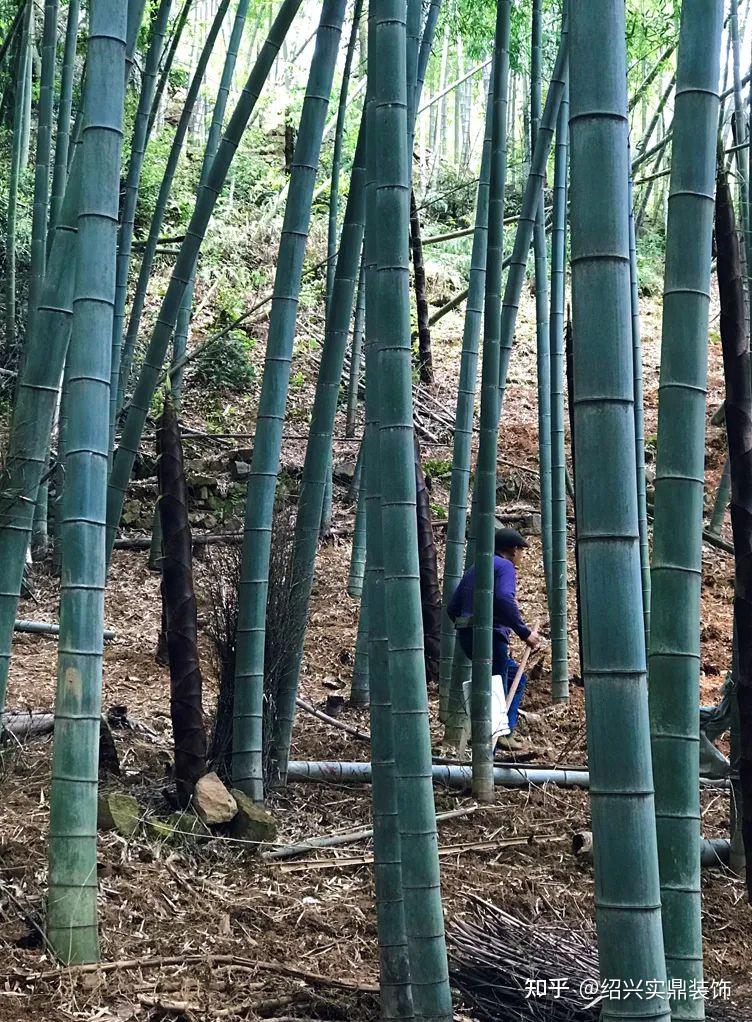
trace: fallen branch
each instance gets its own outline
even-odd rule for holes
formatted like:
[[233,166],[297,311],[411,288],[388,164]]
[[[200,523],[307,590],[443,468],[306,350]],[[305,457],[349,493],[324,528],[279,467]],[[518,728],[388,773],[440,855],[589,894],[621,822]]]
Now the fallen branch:
[[[301,842],[276,848],[261,854],[260,858],[268,860],[277,860],[291,858],[316,848],[340,846],[371,838],[373,834],[373,827],[366,827],[344,833],[335,835],[308,838]],[[471,806],[435,815],[437,823],[470,815],[478,811],[479,806]]]
[[[438,854],[440,859],[469,852],[493,852],[519,846],[570,841],[568,836],[547,836],[537,837],[534,833],[515,838],[499,841],[494,839],[482,841],[460,843],[439,848]],[[287,863],[281,866],[281,872],[295,872],[311,869],[345,868],[373,864],[374,856],[371,852],[360,856],[306,860],[298,863]]]
[[359,740],[370,743],[371,739],[370,733],[361,731],[357,727],[347,724],[336,719],[319,710],[305,700],[297,697],[296,705],[312,715],[330,725],[342,730],[358,739]]

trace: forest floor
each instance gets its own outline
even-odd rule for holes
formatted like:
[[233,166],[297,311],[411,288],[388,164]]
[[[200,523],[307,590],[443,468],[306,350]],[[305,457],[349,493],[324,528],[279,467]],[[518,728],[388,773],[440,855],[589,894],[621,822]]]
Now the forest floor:
[[[102,970],[67,974],[56,969],[39,933],[44,908],[51,742],[45,739],[6,751],[0,817],[0,1020],[98,1020],[376,1019],[377,946],[370,841],[284,861],[264,861],[228,837],[192,847],[101,832],[98,844]],[[477,895],[523,918],[592,931],[593,865],[572,858],[571,833],[589,827],[587,792],[535,786],[499,790],[496,803],[440,825],[441,879],[448,928],[468,912],[470,896]],[[168,671],[155,663],[154,652],[160,617],[158,576],[148,570],[146,552],[118,551],[113,559],[105,619],[118,635],[105,650],[104,709],[123,704],[140,729],[114,731],[123,772],[147,813],[164,807],[171,751]],[[319,707],[334,690],[347,696],[355,644],[358,604],[345,593],[354,509],[335,485],[334,540],[320,549],[300,693]],[[501,430],[499,471],[513,507],[537,505],[534,302],[525,291]],[[741,881],[713,868],[703,871],[705,958],[708,979],[728,982],[741,1018],[749,1018],[752,919]],[[370,789],[366,786],[294,784],[269,799],[282,843],[370,825]],[[531,715],[519,725],[530,745],[530,764],[581,764],[587,762],[583,694],[575,685],[567,707],[549,706],[549,651],[542,653],[523,706]],[[729,666],[733,564],[727,553],[704,547],[702,659],[702,700],[714,702]],[[50,710],[54,697],[56,647],[54,639],[20,634],[14,644],[8,707]],[[292,758],[367,760],[365,744],[309,715],[298,713]],[[435,330],[436,394],[442,406],[453,408],[463,320],[456,313]],[[643,301],[647,437],[655,436],[660,332],[660,303]],[[293,392],[284,459],[302,463],[305,413],[311,402],[310,345],[300,344],[293,372],[301,371],[304,383]],[[545,615],[539,541],[534,537],[520,573],[520,603],[529,622]],[[23,602],[22,617],[57,619],[58,582],[43,565],[33,573],[37,602]],[[728,834],[729,807],[726,792],[703,792],[703,831],[708,836]],[[200,615],[205,619],[217,568],[211,557],[195,563]],[[724,459],[723,433],[709,425],[707,481],[712,496]],[[709,409],[722,399],[720,345],[711,342]],[[207,639],[204,634],[205,709],[212,716],[218,688]],[[570,673],[578,674],[572,552],[570,548]],[[466,794],[436,789],[437,811],[474,805]],[[237,432],[251,430],[256,390],[237,419]],[[424,443],[424,458],[450,459],[450,446]],[[347,708],[340,719],[368,728],[367,712]],[[431,502],[446,509],[447,486],[436,478]],[[436,692],[430,694],[435,745],[440,743]],[[203,422],[200,406],[190,404],[185,416],[196,426]],[[353,454],[353,444],[337,443],[334,459]],[[435,529],[441,558],[444,529]],[[460,1007],[456,1018],[473,1017]],[[340,414],[336,434],[345,434]]]

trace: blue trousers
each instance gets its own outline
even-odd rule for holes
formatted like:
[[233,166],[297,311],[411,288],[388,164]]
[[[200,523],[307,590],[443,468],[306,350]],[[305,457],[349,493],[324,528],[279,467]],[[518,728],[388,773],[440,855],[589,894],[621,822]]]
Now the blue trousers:
[[[509,646],[498,633],[494,632],[493,638],[492,669],[493,675],[500,675],[504,680],[504,688],[507,693],[518,671],[518,664],[509,654]],[[518,719],[520,706],[527,680],[524,673],[520,679],[516,692],[508,711],[509,728],[513,730],[516,726]],[[473,645],[472,640],[473,632],[472,628],[464,628],[457,631],[457,635],[462,649],[468,659],[472,660]]]

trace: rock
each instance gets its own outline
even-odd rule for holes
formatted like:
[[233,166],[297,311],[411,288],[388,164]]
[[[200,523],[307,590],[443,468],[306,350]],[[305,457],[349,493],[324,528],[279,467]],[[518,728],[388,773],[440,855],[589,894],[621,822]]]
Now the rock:
[[345,459],[335,463],[333,467],[333,476],[338,480],[345,483],[351,483],[354,477],[356,469],[356,462],[352,459]]
[[235,461],[231,463],[231,475],[234,481],[238,481],[247,480],[250,474],[251,467],[249,463],[244,461]]
[[212,836],[207,826],[198,816],[191,812],[175,812],[169,816],[167,822],[172,829],[176,840],[192,841],[207,840]]
[[209,826],[225,823],[233,819],[239,810],[236,800],[219,778],[215,772],[210,772],[202,777],[195,785],[193,799],[196,810],[201,819]]
[[126,525],[130,525],[138,523],[142,518],[144,514],[143,508],[140,502],[135,500],[129,500],[125,502],[122,515],[122,522]]
[[151,818],[144,822],[147,834],[150,838],[161,841],[170,841],[176,838],[175,829],[169,822],[163,821],[156,818]]
[[249,846],[249,850],[253,852],[258,851],[261,843],[271,843],[276,839],[277,831],[277,826],[273,817],[263,809],[255,805],[247,795],[238,789],[231,789],[231,794],[237,802],[237,814],[232,822],[231,829],[232,836],[246,841],[257,843]]
[[141,809],[135,797],[119,792],[109,792],[100,796],[98,804],[98,828],[106,830],[115,830],[124,837],[132,837],[139,825],[141,817]]

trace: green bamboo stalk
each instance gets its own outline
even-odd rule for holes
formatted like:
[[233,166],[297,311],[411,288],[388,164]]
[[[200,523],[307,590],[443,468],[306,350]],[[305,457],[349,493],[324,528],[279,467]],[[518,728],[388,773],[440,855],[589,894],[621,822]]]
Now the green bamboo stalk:
[[[418,72],[418,65],[422,32],[422,23],[423,5],[422,0],[406,0],[406,72],[407,94],[408,152],[413,153],[416,112],[417,108],[415,99],[416,95]],[[410,159],[410,169],[412,173],[412,159]]]
[[27,10],[28,4],[28,0],[22,0],[18,7],[4,39],[0,45],[0,64],[1,66],[13,43],[17,42],[18,34],[21,30],[23,20]]
[[[446,607],[462,575],[464,558],[475,398],[477,382],[478,351],[483,317],[488,231],[489,180],[491,152],[491,133],[493,109],[493,78],[492,74],[485,124],[485,132],[478,188],[468,292],[464,325],[455,421],[443,582],[443,605],[440,664],[440,716],[447,724],[446,741],[456,745],[457,730],[462,724],[455,713],[449,714],[449,697],[456,646],[454,625],[446,612]],[[457,654],[457,687],[460,683],[459,673],[464,657],[460,649]],[[463,703],[458,707],[464,719]]]
[[282,42],[302,0],[284,0],[236,106],[212,164],[207,184],[199,190],[196,205],[174,266],[124,422],[120,444],[115,454],[110,479],[108,498],[108,553],[112,550],[126,490],[150,405],[173,332],[183,294],[191,273],[215,205],[224,185],[229,167]]
[[[533,236],[536,310],[539,465],[542,554],[548,606],[551,607],[552,569],[552,511],[551,450],[551,378],[549,333],[544,181],[541,182]],[[531,151],[534,150],[541,116],[542,97],[541,92],[541,66],[543,19],[542,0],[533,0],[531,52]]]
[[560,44],[537,135],[523,197],[505,288],[501,315],[500,404],[502,408],[520,298],[537,212],[539,195],[543,185],[546,167],[563,94],[568,76],[568,38],[564,25]]
[[[667,234],[658,423],[660,440],[656,466],[653,543],[652,604],[649,668],[650,715],[664,935],[668,976],[687,984],[702,980],[701,911],[699,864],[690,858],[699,854],[700,831],[699,766],[699,699],[702,542],[707,366],[707,341],[714,192],[722,5],[715,0],[684,0],[680,32]],[[673,1018],[704,1019],[704,1001],[687,999],[673,1005]]]
[[[596,883],[595,898],[601,978],[621,983],[655,983],[659,992],[666,989],[652,787],[639,552],[636,477],[628,232],[628,134],[624,5],[620,0],[605,0],[597,5],[573,3],[570,10],[571,56],[571,255],[573,299],[577,530],[582,590],[583,651]],[[660,996],[646,1003],[627,998],[602,1002],[603,1021],[640,1017],[667,1022],[672,1016],[667,998]]]
[[50,169],[56,62],[58,0],[45,0],[42,46],[42,52],[33,203],[27,330],[33,333],[33,325],[45,270],[48,210],[50,190]]
[[360,708],[369,706],[369,696],[368,621],[368,586],[366,586],[361,597],[353,672],[350,697],[350,704]]
[[499,418],[499,385],[502,263],[503,259],[503,220],[506,178],[506,138],[511,10],[510,0],[498,2],[491,92],[493,96],[489,193],[487,266],[486,270],[480,406],[480,431],[476,470],[475,505],[475,582],[473,606],[473,648],[471,709],[472,731],[472,791],[478,801],[493,802],[494,796],[491,697],[494,578],[494,543],[496,520],[496,485],[497,437]]
[[[310,223],[312,196],[346,4],[346,0],[324,0],[295,149],[278,258],[265,361],[247,493],[239,594],[232,763],[233,783],[259,803],[263,802],[262,737],[265,620],[273,511],[302,270]],[[315,513],[316,538],[320,521],[321,496]]]
[[[0,484],[0,562],[3,568],[0,590],[0,706],[4,705],[11,651],[12,633],[30,536],[37,493],[46,462],[71,328],[77,226],[80,146],[75,146],[71,172],[49,256],[34,334],[26,345],[26,358],[19,374],[12,428]],[[128,70],[128,55],[134,45],[144,0],[130,0],[128,7],[128,43],[126,53],[126,75]]]
[[[379,157],[374,145],[367,145],[366,188],[366,226],[363,257],[366,293],[365,314],[365,428],[363,446],[363,474],[362,497],[365,508],[367,543],[367,578],[365,584],[369,591],[368,651],[369,667],[373,824],[374,828],[374,866],[380,969],[381,1012],[385,1019],[414,1019],[405,920],[394,747],[395,740],[388,666],[388,644],[384,584],[378,385],[380,372],[378,320],[375,299],[378,220],[375,205],[376,169]],[[366,101],[366,136],[371,139],[375,137],[375,116],[374,75],[368,77]],[[379,60],[374,41],[375,7],[369,3],[368,24],[369,63]]]
[[355,317],[352,336],[352,347],[348,385],[345,433],[346,437],[353,437],[355,433],[355,425],[357,413],[357,403],[361,372],[363,334],[365,311],[365,291],[363,262],[361,257],[361,264],[355,310]]
[[[45,272],[50,181],[50,166],[54,109],[58,5],[57,0],[46,0],[44,13],[39,105],[33,203],[29,289],[26,336],[33,335],[35,318]],[[32,550],[38,557],[46,552],[48,541],[48,485],[45,481],[39,488],[32,530]]]
[[363,118],[351,177],[349,194],[340,243],[333,289],[315,392],[298,504],[292,560],[292,584],[296,592],[295,619],[289,628],[290,657],[279,683],[273,744],[275,752],[275,783],[285,784],[305,635],[327,477],[331,478],[332,437],[363,241],[365,218],[365,127]]
[[710,520],[707,531],[712,535],[720,536],[729,502],[731,485],[730,470],[730,462],[727,455],[724,465],[722,475],[717,488]]
[[404,909],[413,1001],[416,1017],[442,1022],[453,1019],[440,889],[438,849],[432,781],[431,748],[423,643],[416,519],[410,316],[409,231],[410,162],[408,156],[406,57],[406,6],[404,0],[372,0],[369,42],[374,109],[373,132],[368,137],[377,154],[374,183],[376,268],[366,300],[375,299],[379,349],[377,378],[385,607],[388,645],[388,669],[395,747]]
[[[212,113],[212,118],[204,154],[200,179],[200,186],[206,184],[213,159],[216,154],[221,139],[223,123],[248,12],[249,0],[239,0],[224,62],[222,74]],[[196,273],[195,263],[188,284],[185,290],[177,319],[173,345],[171,385],[176,404],[180,405],[182,391],[183,373],[180,363],[187,349]]]
[[124,90],[126,10],[118,0],[95,0],[91,3],[88,72],[84,102],[85,110],[72,341],[69,353],[69,430],[65,466],[67,479],[61,525],[62,573],[57,689],[50,807],[48,940],[65,965],[98,961],[96,852],[99,725],[101,710],[103,625],[104,617],[106,496],[110,359],[110,345],[101,341],[112,333]]
[[414,105],[415,113],[420,107],[421,98],[439,15],[441,10],[442,0],[429,0],[429,4],[425,19],[418,56]]
[[[125,57],[125,82],[127,87],[131,76],[137,42],[140,31],[146,5],[146,0],[127,0],[126,52]],[[81,104],[79,112],[83,114],[83,104]],[[74,134],[74,140],[78,140],[77,135]]]
[[333,453],[330,447],[327,462],[327,468],[324,483],[324,489],[322,497],[322,505],[319,524],[318,537],[320,541],[324,541],[330,535],[332,523],[333,503]]
[[178,122],[159,191],[140,267],[127,328],[122,346],[117,398],[117,408],[121,410],[129,382],[131,365],[138,335],[154,259],[174,178],[207,67],[231,0],[220,0],[219,4],[199,57]]
[[748,164],[745,160],[744,145],[748,140],[748,127],[744,112],[740,64],[740,34],[739,29],[738,0],[730,0],[729,21],[729,30],[732,46],[733,92],[736,133],[736,143],[742,147],[736,149],[737,176],[740,202],[739,219],[744,241],[744,251],[746,262],[746,287],[748,307],[752,299],[752,229],[750,203],[750,181],[748,177]]
[[151,38],[144,63],[141,88],[134,123],[129,164],[125,184],[118,243],[115,312],[113,326],[111,368],[112,374],[110,393],[110,447],[114,447],[114,439],[120,378],[120,366],[129,270],[133,242],[135,219],[140,182],[146,148],[148,115],[153,101],[160,58],[163,51],[172,0],[161,0],[153,21]]
[[28,32],[23,83],[23,115],[22,119],[21,151],[20,161],[22,172],[27,168],[29,159],[33,87],[34,67],[33,55],[35,44],[35,20],[32,12],[28,25]]
[[49,250],[54,236],[54,229],[58,221],[68,175],[68,160],[69,154],[76,50],[78,35],[80,8],[80,0],[69,0],[66,29],[62,60],[54,164],[50,201],[50,208],[47,243]]
[[148,119],[146,136],[148,140],[151,136],[156,118],[177,50],[179,46],[193,0],[184,0],[184,3],[177,17],[169,44],[162,61],[159,79],[153,99]]
[[340,241],[334,284],[317,383],[298,505],[292,572],[293,584],[297,595],[295,624],[291,629],[292,657],[281,679],[277,699],[277,713],[274,744],[279,782],[285,781],[305,632],[319,533],[325,528],[327,498],[329,492],[329,523],[331,519],[332,437],[362,245],[365,211],[364,185],[365,167],[365,136],[361,127],[361,137],[356,152],[344,225]]
[[[501,310],[501,352],[499,372],[500,392],[499,411],[502,407],[517,315],[528,255],[532,238],[539,195],[561,101],[568,77],[568,48],[567,33],[563,29],[562,37],[545,103],[522,203],[512,254],[504,264],[509,266]],[[467,675],[467,662],[457,644],[455,646],[448,704],[446,742],[456,745],[458,730],[464,718],[464,705],[462,686]],[[474,495],[472,518],[474,518],[476,500]]]
[[557,123],[554,168],[550,331],[551,399],[552,536],[550,613],[551,623],[551,691],[553,703],[568,700],[569,685],[567,619],[567,508],[564,391],[564,331],[568,140],[569,98],[566,88],[560,106]]
[[33,5],[30,1],[26,6],[24,19],[18,47],[16,64],[12,145],[6,232],[6,278],[5,282],[6,304],[6,313],[5,344],[8,349],[16,345],[16,231],[20,180],[23,172],[22,152],[24,131],[25,101],[30,25]]
[[352,544],[350,569],[348,579],[348,594],[355,598],[362,597],[366,567],[366,492],[364,476],[358,488],[357,503]]
[[351,32],[347,47],[337,114],[332,162],[332,172],[328,216],[326,308],[328,313],[329,306],[332,300],[336,263],[338,207],[339,203],[339,183],[346,116],[349,85],[363,4],[363,0],[355,0]]
[[629,184],[629,233],[630,255],[630,286],[633,352],[634,396],[638,514],[641,571],[646,647],[649,650],[651,589],[649,540],[647,510],[645,464],[645,438],[641,339],[635,221],[632,179],[630,175]]

